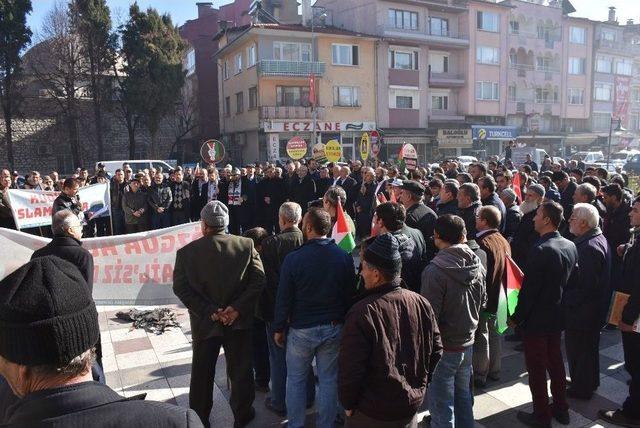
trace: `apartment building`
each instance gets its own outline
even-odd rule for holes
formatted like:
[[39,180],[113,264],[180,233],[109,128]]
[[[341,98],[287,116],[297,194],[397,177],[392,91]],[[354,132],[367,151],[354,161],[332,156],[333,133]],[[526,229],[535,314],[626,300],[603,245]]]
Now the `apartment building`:
[[[355,159],[362,133],[376,129],[376,109],[374,37],[328,26],[314,20],[314,26],[298,24],[256,23],[224,30],[217,37],[220,49],[215,58],[222,72],[219,81],[221,135],[234,161],[238,163],[271,160],[286,156],[286,143],[294,137],[302,137],[307,143],[310,157],[312,142],[336,140],[342,143],[344,160]],[[312,107],[312,92],[317,101]]]

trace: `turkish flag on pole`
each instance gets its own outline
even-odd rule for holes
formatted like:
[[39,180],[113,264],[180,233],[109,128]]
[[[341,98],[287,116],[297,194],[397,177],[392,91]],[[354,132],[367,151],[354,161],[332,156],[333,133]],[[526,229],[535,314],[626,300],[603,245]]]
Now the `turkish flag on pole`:
[[312,107],[316,105],[315,80],[315,76],[312,73],[309,78],[309,101]]
[[513,183],[514,191],[518,197],[521,204],[523,201],[521,187],[521,179],[520,172],[516,171],[512,181]]

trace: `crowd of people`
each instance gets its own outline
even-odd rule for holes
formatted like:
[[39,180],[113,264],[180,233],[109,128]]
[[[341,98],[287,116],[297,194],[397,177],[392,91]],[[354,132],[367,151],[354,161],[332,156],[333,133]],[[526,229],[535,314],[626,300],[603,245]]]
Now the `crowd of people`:
[[[507,155],[505,162],[494,159],[465,166],[454,159],[408,171],[403,166],[321,165],[314,160],[288,163],[284,168],[272,164],[200,168],[134,172],[126,164],[110,179],[100,169],[93,178],[110,180],[113,234],[132,233],[200,220],[203,237],[177,251],[172,289],[190,313],[193,351],[189,404],[204,426],[209,426],[216,361],[223,346],[231,389],[230,404],[237,426],[246,426],[254,417],[255,390],[267,392],[266,409],[288,419],[289,428],[304,427],[307,408],[316,404],[318,427],[333,427],[336,422],[351,427],[414,427],[425,399],[431,427],[473,427],[474,390],[500,380],[502,340],[520,341],[529,378],[534,412],[518,411],[518,420],[531,427],[549,427],[553,418],[564,426],[570,423],[568,398],[590,400],[599,387],[599,341],[602,328],[617,328],[607,323],[613,292],[629,294],[619,322],[627,371],[630,375],[629,396],[619,409],[602,409],[599,417],[613,424],[640,428],[640,333],[633,331],[640,314],[640,196],[634,195],[625,176],[571,162],[555,164],[549,157],[540,168],[529,158],[516,168]],[[95,332],[70,330],[63,335],[90,334],[60,355],[62,344],[57,344],[58,360],[23,358],[20,349],[46,339],[35,335],[32,344],[0,341],[0,370],[18,399],[4,414],[11,424],[26,418],[23,404],[30,391],[15,372],[44,364],[58,368],[82,356],[83,381],[89,380]],[[77,188],[92,181],[82,172],[59,183],[61,194],[54,204],[55,237],[69,236],[80,246],[78,213]],[[524,274],[516,308],[507,321],[513,333],[505,338],[498,331],[498,308],[506,286],[506,269],[511,258]],[[20,301],[13,290],[32,286],[31,272],[48,273],[33,262],[0,283],[0,305],[35,304],[33,299]],[[330,237],[343,222],[359,246],[351,254]],[[0,334],[16,325],[13,312],[0,311]],[[2,189],[16,185],[8,171],[1,171]],[[69,280],[90,288],[90,279],[68,274]],[[570,383],[566,381],[565,356],[568,363]],[[48,388],[64,388],[63,384],[49,383]],[[25,182],[36,183],[34,171]],[[546,378],[551,379],[551,404]]]

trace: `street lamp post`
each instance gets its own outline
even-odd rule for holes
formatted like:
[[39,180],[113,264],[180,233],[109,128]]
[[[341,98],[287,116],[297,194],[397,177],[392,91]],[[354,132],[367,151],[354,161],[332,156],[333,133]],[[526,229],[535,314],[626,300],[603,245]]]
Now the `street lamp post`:
[[[315,146],[317,138],[316,130],[317,124],[317,106],[318,94],[315,94],[314,98],[314,103],[312,106],[312,129],[311,147]],[[313,71],[314,66],[315,56],[315,14],[314,10],[316,6],[311,6],[311,37],[312,41],[311,52],[311,64],[310,66]],[[320,16],[320,18],[326,17],[326,12],[323,12]],[[314,78],[313,82],[314,86],[314,93],[315,91],[315,73],[314,73]]]
[[[614,119],[612,114],[610,120],[609,134],[608,141],[607,163],[606,166],[607,170],[609,169],[611,153],[612,136],[613,130],[618,134],[626,130],[621,126],[621,118]],[[616,123],[615,131],[613,128],[614,123]]]

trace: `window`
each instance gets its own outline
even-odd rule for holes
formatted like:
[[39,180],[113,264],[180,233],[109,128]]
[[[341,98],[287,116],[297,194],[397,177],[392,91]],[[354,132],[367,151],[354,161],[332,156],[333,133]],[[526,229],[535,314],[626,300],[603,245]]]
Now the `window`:
[[235,64],[235,69],[234,74],[236,74],[236,75],[242,72],[242,54],[240,53],[235,56],[234,66]]
[[581,27],[570,27],[570,41],[571,43],[580,44],[585,44],[586,42],[586,29]]
[[446,37],[449,35],[448,26],[448,19],[441,18],[437,17],[429,17],[429,31],[431,35],[441,36]]
[[413,98],[409,96],[396,96],[396,108],[403,109],[413,109]]
[[610,57],[602,56],[597,56],[596,59],[596,70],[597,72],[606,73],[611,73],[612,71],[612,60]]
[[478,11],[477,14],[477,29],[494,32],[499,32],[499,15],[495,13]]
[[411,51],[389,50],[389,67],[395,69],[414,70],[418,70],[418,51]]
[[568,93],[568,103],[572,105],[583,105],[584,103],[584,89],[578,88],[569,88]]
[[593,130],[608,130],[610,126],[611,120],[611,113],[598,113],[594,112],[592,115]]
[[237,93],[236,94],[236,113],[242,113],[244,109],[243,94],[243,92],[239,92]]
[[359,107],[358,91],[358,87],[342,86],[336,86],[333,88],[334,106],[349,107]]
[[448,95],[432,95],[431,100],[431,106],[432,110],[448,110]]
[[224,108],[224,112],[225,116],[230,116],[230,106],[231,106],[230,102],[230,98],[229,96],[225,98]]
[[419,90],[416,88],[415,90],[407,89],[397,89],[389,88],[389,108],[394,109],[418,109],[420,104],[419,97]]
[[257,87],[254,86],[249,88],[249,110],[251,110],[257,108]]
[[255,65],[257,61],[257,48],[255,44],[253,44],[247,48],[247,68],[251,67]]
[[611,101],[612,97],[612,85],[607,83],[600,83],[596,82],[594,86],[594,99],[600,101]]
[[616,61],[616,74],[623,75],[632,75],[633,64],[633,60],[629,59],[620,59]]
[[519,22],[517,21],[510,21],[509,25],[510,29],[510,33],[514,34],[518,34],[520,30]]
[[518,64],[517,53],[513,52],[512,51],[509,55],[509,63],[511,66],[515,66]]
[[229,79],[229,71],[228,62],[229,61],[225,60],[223,66],[223,79],[225,80]]
[[431,73],[446,73],[450,70],[448,70],[449,61],[449,57],[448,53],[429,52],[429,62],[431,69]]
[[585,73],[585,58],[570,57],[569,60],[569,74],[577,75],[581,75]]
[[640,102],[640,87],[636,86],[633,86],[631,90],[631,101],[634,102]]
[[483,64],[499,64],[500,61],[499,56],[499,48],[489,47],[478,46],[477,49],[477,62]]
[[284,86],[277,86],[276,90],[276,94],[277,98],[276,100],[277,106],[309,106],[309,87],[307,86],[302,87]]
[[332,44],[332,57],[334,65],[344,65],[353,66],[358,65],[358,45],[352,45]]
[[389,26],[393,28],[413,30],[418,30],[418,13],[404,10],[393,9],[389,9],[388,14],[388,22]]
[[189,75],[193,74],[195,72],[196,64],[196,60],[195,49],[190,49],[186,56],[185,66],[186,70],[188,76]]
[[512,85],[508,86],[508,100],[511,101],[516,101],[517,95],[516,97],[517,93],[516,86]]
[[476,83],[476,100],[499,100],[499,87],[498,83],[494,82],[484,82],[480,81]]
[[616,38],[616,34],[614,31],[606,30],[602,30],[601,37],[602,40],[610,41],[611,42],[615,42]]
[[307,43],[279,42],[274,42],[273,48],[274,52],[273,56],[274,60],[293,61],[300,61],[307,62],[311,61],[311,44]]
[[543,71],[551,71],[553,68],[553,59],[549,57],[537,57],[536,60],[536,70]]

